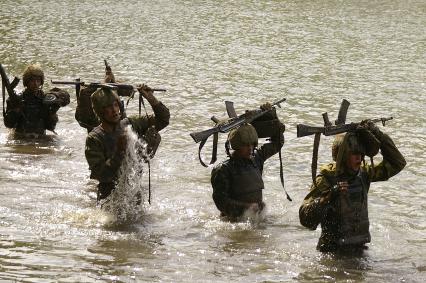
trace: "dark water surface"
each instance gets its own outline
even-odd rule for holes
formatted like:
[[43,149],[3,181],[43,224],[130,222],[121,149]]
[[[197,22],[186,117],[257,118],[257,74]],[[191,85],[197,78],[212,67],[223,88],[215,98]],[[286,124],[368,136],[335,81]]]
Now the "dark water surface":
[[[162,133],[163,142],[152,165],[153,203],[146,207],[141,221],[119,225],[106,213],[96,208],[95,182],[91,181],[83,152],[86,133],[74,120],[76,101],[73,92],[70,106],[60,109],[57,134],[43,140],[15,140],[4,126],[0,127],[0,280],[31,282],[287,282],[424,282],[426,278],[426,209],[425,172],[426,120],[424,110],[426,99],[426,2],[421,0],[347,1],[61,1],[18,1],[2,0],[0,4],[0,61],[10,74],[21,76],[26,64],[39,62],[45,70],[47,88],[51,79],[73,79],[78,77],[86,81],[99,81],[103,76],[103,59],[109,60],[118,80],[167,88],[167,93],[158,93],[158,97],[172,110],[171,125]],[[372,240],[369,250],[362,256],[334,256],[321,254],[314,249],[320,231],[309,231],[298,223],[298,209],[309,187],[312,138],[296,138],[296,123],[322,124],[321,113],[327,111],[334,120],[342,98],[352,101],[347,121],[386,116],[395,117],[383,130],[392,136],[409,163],[403,172],[388,182],[372,184],[369,204]],[[280,186],[278,157],[268,161],[265,170],[267,218],[261,222],[232,224],[221,221],[211,198],[210,171],[199,164],[196,155],[198,147],[188,133],[213,126],[209,116],[225,117],[224,99],[234,101],[239,112],[286,96],[287,101],[278,113],[287,126],[284,159],[285,184],[294,201],[288,202]],[[329,162],[331,138],[322,138],[319,163]],[[127,112],[137,114],[137,102],[132,101]],[[222,136],[219,159],[225,159]]]

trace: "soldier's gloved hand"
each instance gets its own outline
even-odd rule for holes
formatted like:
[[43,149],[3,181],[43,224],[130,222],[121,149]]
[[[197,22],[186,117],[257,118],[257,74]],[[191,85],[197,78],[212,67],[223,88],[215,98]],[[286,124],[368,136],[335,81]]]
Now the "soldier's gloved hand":
[[151,96],[153,95],[153,90],[151,88],[144,84],[142,84],[137,86],[138,91],[141,93],[144,98],[148,98],[146,97]]
[[383,134],[379,128],[378,128],[376,124],[371,121],[372,120],[366,119],[368,120],[363,120],[359,125],[365,129],[369,130],[380,142],[383,135]]
[[260,107],[261,110],[265,111],[270,110],[272,109],[272,105],[268,102],[263,104],[260,106]]

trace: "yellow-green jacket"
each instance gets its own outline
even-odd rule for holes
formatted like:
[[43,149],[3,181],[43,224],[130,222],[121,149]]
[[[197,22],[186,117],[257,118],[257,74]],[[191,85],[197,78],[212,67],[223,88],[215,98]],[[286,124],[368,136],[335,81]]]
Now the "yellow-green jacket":
[[367,195],[371,182],[385,181],[400,172],[406,166],[406,161],[395,145],[390,137],[379,131],[374,134],[380,142],[380,150],[384,160],[372,168],[371,164],[361,166],[360,172],[348,172],[348,170],[336,170],[336,163],[327,164],[320,168],[320,173],[316,178],[316,187],[313,183],[299,210],[299,218],[302,225],[314,231],[321,223],[322,231],[317,248],[321,251],[332,251],[339,248],[339,238],[341,237],[339,223],[339,211],[337,197],[332,198],[331,202],[325,203],[320,203],[320,197],[331,190],[336,180],[346,180],[350,182],[358,175],[362,177],[365,188],[365,192]]

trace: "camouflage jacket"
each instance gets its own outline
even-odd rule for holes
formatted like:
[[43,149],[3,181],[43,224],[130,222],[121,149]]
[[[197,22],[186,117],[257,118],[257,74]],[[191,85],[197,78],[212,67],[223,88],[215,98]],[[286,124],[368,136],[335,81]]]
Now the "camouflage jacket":
[[170,114],[168,108],[161,103],[153,106],[154,115],[150,115],[141,117],[131,117],[121,120],[119,126],[117,126],[114,132],[110,133],[106,132],[100,125],[93,129],[88,135],[86,141],[85,154],[91,173],[90,178],[95,179],[102,183],[114,182],[123,156],[116,148],[117,140],[122,134],[125,127],[130,124],[135,132],[140,136],[144,135],[148,128],[155,125],[156,130],[159,131],[167,126],[169,122]]
[[7,100],[7,106],[4,121],[5,126],[9,128],[14,128],[16,133],[23,134],[45,134],[45,130],[54,130],[58,121],[58,117],[56,113],[60,106],[52,105],[47,105],[42,102],[45,97],[45,93],[41,90],[35,95],[26,90],[16,98],[12,99],[10,96]]
[[[336,201],[331,201],[328,203],[320,203],[320,199],[323,194],[330,191],[333,185],[331,180],[338,178],[349,180],[353,179],[357,173],[353,172],[346,172],[341,176],[336,176],[336,162],[320,167],[320,173],[316,178],[316,187],[312,184],[309,192],[299,210],[299,218],[302,225],[314,231],[320,223],[322,227],[322,233],[317,246],[318,249],[324,251],[335,250],[335,240],[339,237],[338,233],[339,229],[337,219],[338,215],[329,212],[336,211]],[[381,132],[376,136],[380,142],[380,148],[383,159],[381,163],[374,165],[373,169],[371,165],[363,165],[360,169],[365,180],[366,184],[367,194],[371,182],[385,181],[400,172],[406,166],[406,161],[389,136]]]
[[232,218],[241,216],[251,203],[262,203],[262,198],[263,182],[262,175],[264,162],[279,151],[282,147],[284,143],[284,138],[282,134],[280,138],[271,139],[271,143],[264,144],[257,150],[255,150],[254,156],[250,159],[246,159],[236,158],[232,156],[227,160],[223,161],[214,168],[211,173],[211,184],[213,188],[213,192],[212,196],[216,206],[221,212],[221,216],[227,216]]

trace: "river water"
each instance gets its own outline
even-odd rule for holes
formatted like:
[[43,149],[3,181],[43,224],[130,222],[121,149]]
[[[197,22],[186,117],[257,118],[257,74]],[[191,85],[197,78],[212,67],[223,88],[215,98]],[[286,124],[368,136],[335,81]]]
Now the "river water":
[[[0,127],[0,280],[26,282],[382,282],[424,282],[426,278],[426,209],[425,172],[426,120],[424,109],[426,102],[426,3],[422,0],[345,1],[341,0],[225,1],[109,1],[94,1],[1,0],[0,5],[0,61],[10,75],[21,76],[26,64],[39,62],[45,71],[47,88],[51,86],[50,79],[73,79],[79,77],[85,81],[100,81],[103,76],[103,59],[108,59],[118,80],[166,88],[168,92],[156,94],[171,111],[171,123],[162,133],[162,144],[152,163],[152,205],[145,203],[138,221],[117,222],[110,215],[96,207],[96,183],[90,180],[84,153],[86,132],[74,119],[76,101],[73,91],[70,105],[60,109],[56,135],[40,140],[16,140],[4,126]],[[299,224],[298,209],[310,185],[310,167],[313,137],[296,138],[296,123],[322,125],[321,113],[328,111],[331,119],[336,119],[339,104],[344,97],[351,102],[347,121],[388,116],[395,117],[383,130],[391,136],[408,161],[407,167],[390,181],[372,184],[369,200],[372,242],[363,256],[335,256],[316,252],[315,247],[320,231],[309,231]],[[278,156],[267,161],[264,174],[267,211],[265,220],[231,224],[221,221],[211,198],[210,169],[202,167],[197,160],[197,146],[188,133],[212,127],[211,116],[225,117],[224,100],[234,101],[238,112],[257,107],[264,102],[277,100],[284,97],[288,99],[277,113],[286,125],[286,143],[283,149],[285,185],[294,202],[287,201],[279,180]],[[331,138],[323,138],[320,145],[319,164],[329,162]],[[127,112],[137,114],[137,101],[130,101]],[[219,160],[225,159],[222,135],[220,140]],[[202,155],[208,160],[212,148],[208,145]],[[147,187],[148,178],[145,170],[143,182]]]

